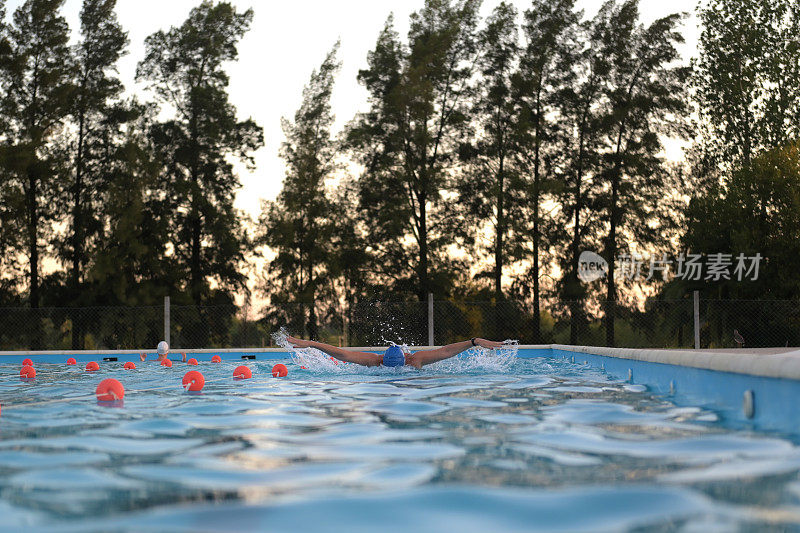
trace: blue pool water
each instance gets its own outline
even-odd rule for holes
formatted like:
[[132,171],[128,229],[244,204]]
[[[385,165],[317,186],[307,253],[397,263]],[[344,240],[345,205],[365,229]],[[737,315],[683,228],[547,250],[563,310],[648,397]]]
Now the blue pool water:
[[[133,371],[122,371],[120,362],[103,364],[96,374],[54,363],[37,363],[37,380],[20,382],[17,364],[0,364],[0,531],[370,531],[645,531],[790,530],[800,526],[800,448],[795,433],[759,432],[726,423],[724,410],[673,403],[669,396],[571,360],[474,353],[422,369],[368,369],[335,363],[311,354],[288,364],[289,377],[275,380],[269,373],[274,361],[248,362],[254,379],[241,381],[229,379],[238,361],[189,367],[177,362],[171,370],[146,361]],[[91,394],[99,380],[115,376],[127,389],[123,406],[109,407],[88,399],[28,406],[23,403]],[[202,394],[186,394],[179,380],[190,369],[202,370],[208,383]]]

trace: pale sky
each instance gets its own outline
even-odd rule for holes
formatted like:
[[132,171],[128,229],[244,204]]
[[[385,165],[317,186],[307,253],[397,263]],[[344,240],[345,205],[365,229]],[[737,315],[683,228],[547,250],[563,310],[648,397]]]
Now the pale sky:
[[[366,105],[366,92],[356,81],[357,71],[365,67],[367,53],[372,47],[388,15],[394,12],[396,28],[402,36],[406,34],[409,14],[423,6],[424,0],[296,0],[288,1],[230,0],[240,10],[254,8],[254,20],[251,28],[239,45],[239,61],[228,66],[230,100],[237,107],[240,119],[251,117],[264,129],[265,146],[256,153],[256,170],[251,173],[244,171],[239,175],[243,186],[237,195],[236,206],[254,217],[258,216],[261,199],[274,199],[280,190],[285,166],[277,154],[283,138],[280,123],[281,116],[291,118],[300,103],[302,89],[314,68],[318,67],[335,41],[341,39],[339,58],[343,63],[332,98],[332,107],[336,117],[336,132]],[[117,15],[130,40],[129,53],[119,63],[120,76],[129,92],[143,90],[133,82],[136,65],[144,56],[144,39],[156,31],[181,24],[200,0],[117,0]],[[698,32],[694,10],[697,0],[641,0],[640,8],[644,24],[678,10],[690,13],[683,30],[687,43],[682,52],[687,59],[695,53]],[[79,29],[79,16],[82,0],[67,0],[62,11],[75,35]],[[602,0],[578,0],[578,6],[591,17],[602,4]],[[484,16],[489,14],[500,0],[485,0],[482,10]],[[8,0],[7,7],[9,17],[23,0]],[[529,6],[529,0],[511,0],[521,12]]]

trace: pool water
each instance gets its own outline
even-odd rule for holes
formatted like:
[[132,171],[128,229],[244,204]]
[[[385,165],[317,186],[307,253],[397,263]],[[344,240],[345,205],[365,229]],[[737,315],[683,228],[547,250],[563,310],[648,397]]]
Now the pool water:
[[[229,380],[236,362],[162,368],[151,361],[125,372],[119,363],[104,363],[96,374],[58,364],[37,364],[37,380],[23,383],[17,377],[18,365],[0,364],[0,531],[332,531],[553,531],[606,530],[675,531],[782,530],[800,527],[800,452],[796,436],[727,429],[713,410],[675,405],[639,386],[612,379],[599,370],[562,360],[473,353],[423,369],[371,369],[339,364],[309,352],[287,364],[290,376],[275,380],[269,372],[274,361],[252,362],[253,380]],[[24,407],[20,403],[91,394],[100,379],[118,378],[127,388],[123,406],[111,407],[86,399]],[[185,371],[202,370],[208,383],[201,394],[186,394],[178,384]]]

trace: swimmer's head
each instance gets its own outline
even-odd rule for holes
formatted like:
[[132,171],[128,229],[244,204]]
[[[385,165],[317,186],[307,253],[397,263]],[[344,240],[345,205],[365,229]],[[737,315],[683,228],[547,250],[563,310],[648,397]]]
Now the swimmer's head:
[[157,351],[159,355],[164,355],[168,353],[169,349],[169,347],[166,341],[160,341],[157,347]]
[[403,366],[405,363],[405,357],[401,348],[396,345],[391,345],[385,352],[383,356],[383,366],[390,367]]

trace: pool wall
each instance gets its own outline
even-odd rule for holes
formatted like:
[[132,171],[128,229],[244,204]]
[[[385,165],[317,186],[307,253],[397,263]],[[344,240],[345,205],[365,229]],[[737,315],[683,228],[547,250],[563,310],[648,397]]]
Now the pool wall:
[[800,389],[799,375],[800,357],[792,351],[770,354],[680,350],[648,350],[557,345],[551,345],[551,356],[602,369],[612,378],[646,386],[652,391],[666,396],[677,405],[700,406],[713,410],[719,415],[723,424],[728,427],[778,431],[795,435],[800,434]]
[[[676,405],[705,407],[716,412],[725,426],[777,431],[800,435],[800,351],[788,349],[782,353],[770,354],[680,350],[648,350],[559,345],[520,345],[519,357],[551,357],[602,370],[613,379],[646,386],[651,391],[665,396]],[[0,364],[20,364],[27,357],[41,363],[63,363],[67,357],[74,357],[79,364],[94,360],[102,364],[129,361],[139,362],[140,351],[130,350],[82,351],[0,352]],[[202,362],[210,361],[213,355],[220,355],[224,361],[278,360],[288,358],[289,354],[282,348],[258,348],[254,349],[201,349],[186,350],[187,357],[193,357]],[[379,352],[386,347],[362,347],[352,349]],[[171,359],[179,361],[183,350],[171,351]],[[147,352],[149,360],[155,360],[155,352]],[[419,350],[431,347],[412,347]]]

